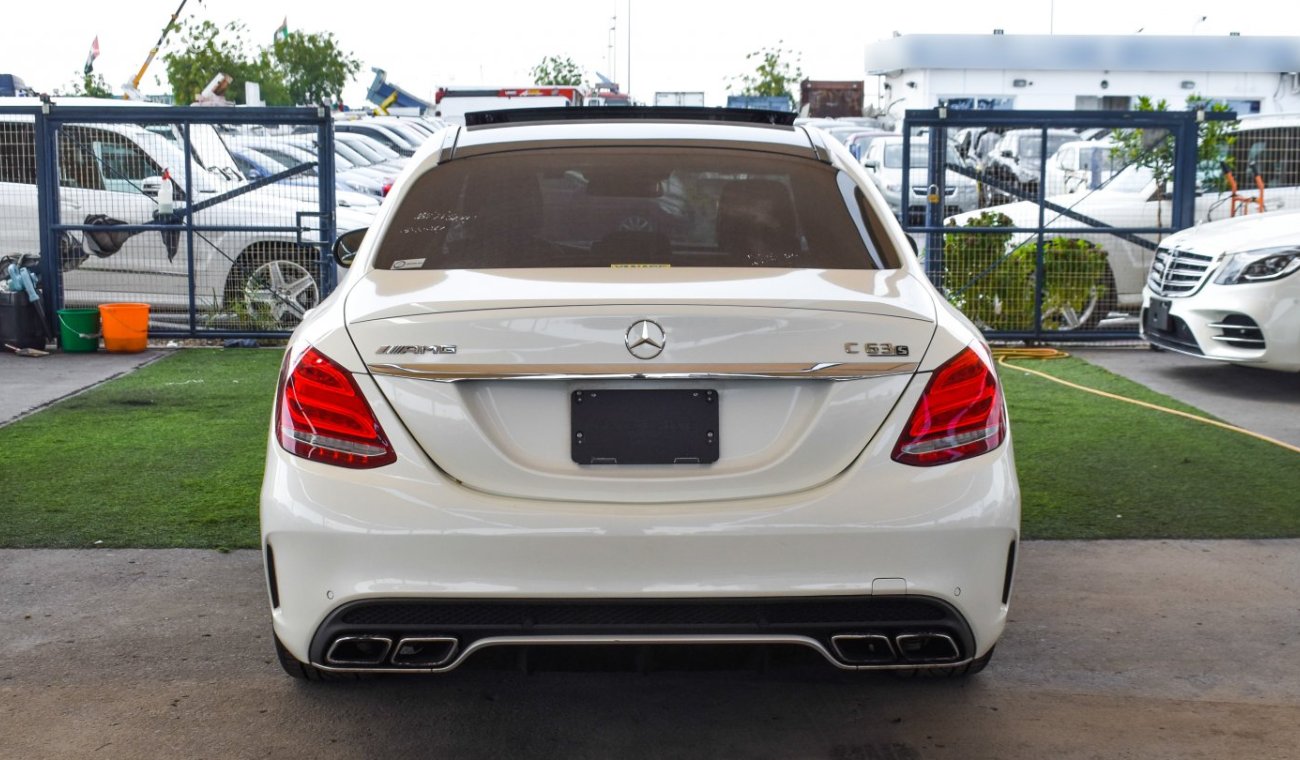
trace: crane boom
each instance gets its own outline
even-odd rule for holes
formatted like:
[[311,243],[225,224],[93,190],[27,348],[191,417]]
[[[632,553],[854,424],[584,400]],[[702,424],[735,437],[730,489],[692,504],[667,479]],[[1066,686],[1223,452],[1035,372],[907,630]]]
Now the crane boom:
[[175,24],[188,0],[181,0],[180,4],[172,15],[169,21],[163,28],[159,39],[155,45],[149,52],[147,57],[142,66],[126,88],[127,92],[123,95],[124,99],[130,99],[133,94],[138,95],[138,88],[148,68],[164,43],[167,36]]

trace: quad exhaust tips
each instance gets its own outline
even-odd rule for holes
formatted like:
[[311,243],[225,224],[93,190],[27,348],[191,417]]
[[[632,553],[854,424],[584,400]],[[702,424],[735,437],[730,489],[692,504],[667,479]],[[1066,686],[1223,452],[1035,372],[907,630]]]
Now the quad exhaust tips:
[[451,661],[458,649],[458,640],[453,637],[409,637],[400,639],[395,646],[392,638],[378,635],[341,636],[333,642],[325,656],[326,663],[331,666],[342,667],[375,667],[390,663],[395,666],[417,668],[432,668],[441,666]]
[[393,644],[392,638],[381,636],[360,635],[356,636],[343,636],[336,639],[330,647],[325,657],[326,662],[335,666],[376,666],[384,663]]
[[426,668],[438,667],[447,664],[458,651],[458,639],[451,637],[413,637],[400,639],[394,651],[391,660],[393,665]]
[[839,634],[831,637],[831,644],[836,656],[846,663],[852,665],[883,665],[898,662],[924,664],[955,662],[961,657],[954,638],[944,633],[897,634],[892,640],[887,636],[879,634]]

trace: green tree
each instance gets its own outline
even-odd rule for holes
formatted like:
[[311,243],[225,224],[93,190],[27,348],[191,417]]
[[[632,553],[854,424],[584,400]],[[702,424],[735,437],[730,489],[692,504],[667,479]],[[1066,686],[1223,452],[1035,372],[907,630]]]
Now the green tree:
[[340,100],[344,85],[360,70],[361,63],[339,47],[332,33],[312,33],[293,31],[284,36],[277,35],[270,52],[284,84],[290,102],[300,104],[318,104]]
[[547,56],[529,71],[535,84],[558,86],[577,86],[583,83],[583,69],[569,57]]
[[73,96],[83,96],[99,98],[112,98],[116,96],[102,75],[97,73],[85,74],[77,71],[72,81],[55,91],[56,95]]
[[241,105],[244,101],[244,85],[248,82],[257,82],[261,87],[263,99],[272,104],[288,104],[283,78],[272,62],[270,56],[263,53],[249,55],[244,40],[246,25],[234,21],[221,28],[209,20],[204,20],[196,24],[192,22],[182,22],[183,37],[179,40],[180,50],[166,53],[163,58],[177,106],[191,104],[216,74],[223,73],[234,79],[225,96]]
[[[1150,169],[1156,184],[1156,200],[1163,200],[1169,183],[1174,177],[1174,137],[1165,130],[1130,129],[1113,131],[1111,138],[1115,145],[1111,152],[1120,165],[1133,165]],[[1227,154],[1236,137],[1231,133],[1237,121],[1205,121],[1199,125],[1197,157],[1199,174],[1214,175],[1221,162],[1231,165],[1231,157]],[[1205,98],[1194,94],[1187,98],[1187,109],[1203,108],[1208,111],[1223,112],[1229,110],[1223,103],[1208,103]],[[1166,100],[1153,101],[1150,97],[1140,96],[1135,111],[1169,111],[1169,105]],[[1157,226],[1162,226],[1162,206],[1157,204]]]
[[361,63],[342,49],[331,33],[290,32],[277,35],[270,46],[251,49],[246,41],[247,27],[241,22],[232,22],[221,28],[209,20],[182,23],[183,34],[179,42],[179,49],[166,53],[163,58],[177,105],[190,104],[218,72],[233,78],[225,97],[241,105],[245,100],[245,83],[255,82],[260,85],[262,99],[270,105],[295,105],[331,102],[339,97],[344,86],[360,69]]
[[795,101],[793,91],[795,85],[804,77],[800,65],[802,56],[794,51],[779,47],[784,42],[779,40],[777,47],[765,47],[746,55],[746,60],[757,64],[754,72],[741,74],[726,86],[728,90],[738,89],[737,94],[751,96],[785,96]]

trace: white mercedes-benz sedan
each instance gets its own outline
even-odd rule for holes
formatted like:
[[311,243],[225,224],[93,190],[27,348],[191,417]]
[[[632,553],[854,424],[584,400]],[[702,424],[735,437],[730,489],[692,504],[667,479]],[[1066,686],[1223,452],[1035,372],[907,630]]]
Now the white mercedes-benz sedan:
[[1300,372],[1300,277],[1294,276],[1300,269],[1300,211],[1272,211],[1208,223],[1172,235],[1160,244],[1145,288],[1141,325],[1143,338],[1156,347],[1211,360],[1289,372]]
[[479,114],[433,138],[403,171],[370,228],[342,236],[334,254],[351,268],[340,287],[305,319],[289,342],[279,383],[260,504],[266,575],[279,660],[293,677],[449,671],[490,651],[546,652],[548,647],[632,647],[649,655],[701,644],[808,650],[839,669],[964,676],[984,668],[1006,623],[1019,535],[1019,491],[1001,386],[982,336],[928,282],[905,235],[857,161],[837,142],[780,114],[709,109],[540,109]]

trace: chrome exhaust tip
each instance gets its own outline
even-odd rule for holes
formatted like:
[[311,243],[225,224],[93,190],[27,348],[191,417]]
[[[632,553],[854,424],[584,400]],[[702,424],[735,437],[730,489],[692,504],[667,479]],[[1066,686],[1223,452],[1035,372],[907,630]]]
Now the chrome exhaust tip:
[[361,635],[359,636],[342,636],[335,640],[331,645],[325,656],[326,663],[337,666],[375,666],[384,663],[392,646],[393,642],[391,638],[382,636]]
[[451,637],[409,637],[400,639],[392,654],[391,663],[397,666],[432,668],[441,666],[451,661],[458,649],[458,639]]
[[961,658],[958,647],[952,636],[941,633],[920,633],[918,634],[903,634],[896,636],[895,641],[899,653],[905,661],[915,663],[933,663],[954,662]]
[[888,637],[880,634],[840,634],[831,637],[831,645],[836,656],[845,663],[857,665],[893,663],[897,657]]

